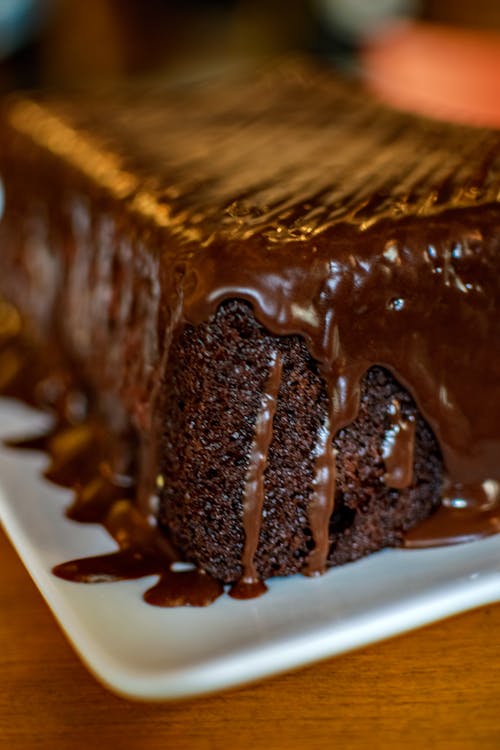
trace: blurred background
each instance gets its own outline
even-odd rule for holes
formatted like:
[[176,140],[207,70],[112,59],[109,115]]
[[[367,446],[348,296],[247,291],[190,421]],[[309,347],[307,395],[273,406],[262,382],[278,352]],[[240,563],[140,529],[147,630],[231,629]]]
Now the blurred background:
[[75,89],[105,84],[125,78],[172,79],[181,80],[216,73],[228,67],[298,52],[316,56],[348,75],[361,76],[382,97],[403,107],[418,109],[453,119],[468,119],[500,127],[500,0],[297,0],[94,0],[0,0],[0,92],[21,88]]

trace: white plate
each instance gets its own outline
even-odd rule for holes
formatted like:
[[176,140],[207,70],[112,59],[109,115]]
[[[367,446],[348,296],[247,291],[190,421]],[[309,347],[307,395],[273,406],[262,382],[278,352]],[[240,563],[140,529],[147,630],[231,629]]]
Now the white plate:
[[[52,565],[75,557],[112,551],[114,544],[99,526],[76,524],[63,518],[63,510],[71,494],[39,478],[47,459],[41,454],[0,448],[0,518],[23,561],[72,644],[92,672],[113,691],[128,697],[143,699],[167,699],[195,695],[240,684],[374,642],[473,607],[500,600],[500,535],[467,545],[418,551],[388,550],[330,572],[318,579],[299,577],[270,581],[270,591],[262,598],[238,602],[225,596],[206,608],[157,609],[142,602],[141,595],[156,577],[128,582],[87,585],[66,582],[51,575]],[[19,437],[39,433],[47,422],[47,417],[14,402],[0,399],[0,437]]]

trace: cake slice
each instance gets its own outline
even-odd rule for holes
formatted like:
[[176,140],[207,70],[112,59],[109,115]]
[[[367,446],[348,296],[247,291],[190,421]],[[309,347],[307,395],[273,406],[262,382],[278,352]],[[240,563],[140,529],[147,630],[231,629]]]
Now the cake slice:
[[[416,118],[381,106],[361,90],[304,65],[289,66],[203,85],[70,99],[14,98],[2,107],[0,168],[5,192],[5,214],[0,230],[2,292],[20,311],[32,341],[71,372],[68,382],[86,392],[101,439],[94,444],[93,470],[115,487],[97,513],[96,493],[80,491],[81,507],[90,494],[93,504],[86,520],[104,520],[120,543],[156,570],[159,553],[166,571],[159,603],[178,585],[168,562],[176,556],[197,566],[190,576],[192,591],[209,579],[231,584],[234,597],[255,595],[268,577],[299,572],[314,575],[387,546],[448,543],[495,533],[499,527],[500,427],[500,133]],[[124,502],[147,541],[148,554],[119,529]],[[160,531],[151,544],[149,531],[152,517]],[[135,490],[124,491],[128,474],[135,476]],[[95,458],[105,445],[107,469]]]

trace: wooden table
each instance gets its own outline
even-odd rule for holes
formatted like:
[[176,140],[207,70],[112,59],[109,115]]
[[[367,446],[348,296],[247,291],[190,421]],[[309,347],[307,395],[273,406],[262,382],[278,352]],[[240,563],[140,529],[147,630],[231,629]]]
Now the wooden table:
[[76,748],[128,750],[132,748],[170,750],[236,748],[330,749],[336,750],[368,748],[500,749],[500,606],[485,607],[422,630],[255,685],[204,698],[170,704],[138,704],[108,694],[85,669],[67,643],[12,548],[0,530],[0,749],[13,750]]

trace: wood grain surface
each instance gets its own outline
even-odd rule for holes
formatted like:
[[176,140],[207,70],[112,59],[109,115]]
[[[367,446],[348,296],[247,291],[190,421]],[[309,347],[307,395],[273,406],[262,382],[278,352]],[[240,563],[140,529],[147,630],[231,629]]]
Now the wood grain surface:
[[419,748],[499,750],[500,746],[500,605],[482,608],[413,633],[267,681],[196,700],[159,704],[133,703],[110,694],[93,679],[71,649],[6,538],[0,530],[0,749],[11,750],[78,748],[158,749],[169,750],[236,748],[297,749]]

